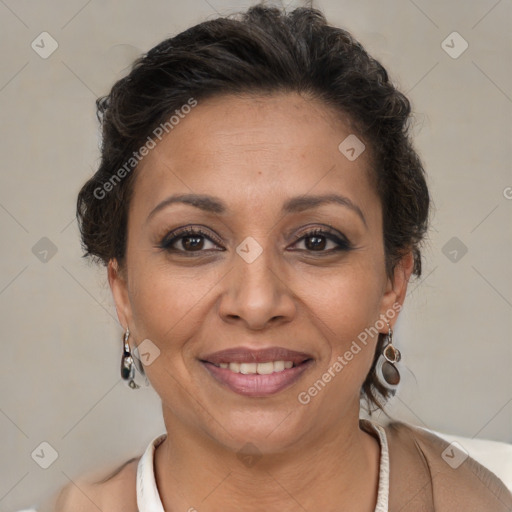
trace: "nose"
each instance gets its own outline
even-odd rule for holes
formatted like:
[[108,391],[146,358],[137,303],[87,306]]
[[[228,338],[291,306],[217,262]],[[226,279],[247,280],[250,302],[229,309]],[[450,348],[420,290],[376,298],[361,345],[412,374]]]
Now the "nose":
[[256,330],[261,330],[273,325],[290,322],[296,313],[296,304],[282,265],[277,261],[277,257],[273,256],[270,248],[264,248],[261,254],[252,262],[247,261],[236,252],[233,257],[233,268],[224,279],[225,289],[220,300],[219,313],[224,322],[244,324],[247,329]]

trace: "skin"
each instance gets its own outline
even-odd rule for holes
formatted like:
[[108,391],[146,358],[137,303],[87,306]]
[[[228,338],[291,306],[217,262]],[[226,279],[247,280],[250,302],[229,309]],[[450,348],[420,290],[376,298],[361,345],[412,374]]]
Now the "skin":
[[[200,103],[140,162],[130,203],[126,259],[122,267],[111,260],[108,275],[121,326],[131,328],[130,346],[149,338],[161,353],[144,371],[160,398],[168,437],[155,451],[155,471],[158,487],[165,510],[232,511],[341,510],[374,511],[378,483],[379,445],[376,439],[359,428],[359,392],[371,365],[378,337],[370,338],[367,345],[306,405],[299,404],[297,394],[308,389],[347,350],[358,335],[404,299],[414,259],[408,252],[389,277],[386,273],[380,201],[372,185],[369,147],[354,161],[349,161],[337,147],[351,132],[349,121],[317,101],[290,93],[267,96],[217,97]],[[240,396],[213,379],[197,359],[208,353],[238,346],[257,348],[279,346],[312,354],[314,364],[291,386],[269,397]],[[365,220],[347,206],[331,203],[288,214],[280,213],[283,202],[292,197],[334,193],[348,197],[360,210]],[[171,204],[147,218],[155,207],[172,194],[209,194],[226,203],[226,213],[207,213],[189,204]],[[211,239],[200,237],[201,247],[184,255],[184,239],[175,241],[173,251],[160,248],[163,237],[186,225],[201,226]],[[328,238],[321,238],[318,250],[304,233],[312,228],[329,229],[350,240],[351,250],[329,251],[338,245]],[[249,235],[262,247],[262,254],[249,264],[236,253],[237,246]],[[236,455],[248,442],[256,446],[261,458],[249,468]],[[126,490],[135,486],[130,477]]]

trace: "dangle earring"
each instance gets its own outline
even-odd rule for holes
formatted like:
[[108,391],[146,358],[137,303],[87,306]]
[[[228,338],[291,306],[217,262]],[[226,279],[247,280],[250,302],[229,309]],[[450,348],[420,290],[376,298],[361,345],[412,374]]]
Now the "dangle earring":
[[393,332],[388,321],[386,320],[388,327],[388,332],[380,355],[377,361],[375,371],[377,379],[381,385],[390,390],[396,390],[400,381],[400,374],[395,365],[401,358],[401,353],[392,343]]
[[128,341],[130,334],[129,328],[128,327],[124,335],[123,346],[123,352],[121,364],[121,377],[131,389],[138,389],[142,387],[135,382],[135,374],[136,368],[145,378],[145,385],[148,386],[149,384],[142,365],[138,359],[133,357],[130,348]]

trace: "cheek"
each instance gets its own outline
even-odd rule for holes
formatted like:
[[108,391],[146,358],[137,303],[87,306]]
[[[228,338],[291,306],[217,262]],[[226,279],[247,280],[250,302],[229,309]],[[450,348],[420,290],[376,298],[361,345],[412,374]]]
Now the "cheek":
[[376,263],[368,254],[360,254],[335,268],[325,271],[325,269],[307,272],[297,272],[295,292],[297,296],[303,297],[309,309],[336,333],[348,332],[353,333],[359,329],[363,329],[377,320],[383,292],[384,266],[382,262]]
[[380,267],[368,262],[363,262],[340,269],[330,275],[329,279],[317,280],[315,289],[313,281],[304,283],[304,293],[309,293],[309,308],[312,315],[312,320],[323,334],[329,345],[331,353],[320,371],[324,371],[341,358],[345,376],[352,375],[355,380],[363,380],[372,362],[377,336],[369,328],[375,324],[379,317],[382,296]]
[[131,288],[131,301],[135,339],[139,343],[147,338],[158,348],[158,356],[145,368],[145,372],[152,386],[166,404],[174,404],[187,401],[187,394],[179,383],[188,380],[188,371],[183,355],[188,342],[196,331],[200,322],[201,294],[202,285],[197,281],[185,280],[177,271],[171,272],[163,264],[152,267],[147,261],[142,265],[133,265]]
[[222,276],[219,272],[206,272],[202,270],[193,271],[189,268],[180,272],[179,268],[173,268],[166,262],[155,262],[141,254],[132,264],[132,272],[130,282],[130,298],[132,313],[137,335],[139,339],[149,338],[162,350],[171,351],[181,346],[197,328],[204,316],[209,300],[208,292],[214,289],[215,285]]

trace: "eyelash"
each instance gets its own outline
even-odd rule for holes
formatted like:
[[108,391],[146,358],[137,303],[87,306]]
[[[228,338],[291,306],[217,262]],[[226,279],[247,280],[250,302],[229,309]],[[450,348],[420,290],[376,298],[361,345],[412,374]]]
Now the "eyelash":
[[[203,237],[216,244],[221,245],[220,241],[200,228],[187,227],[179,230],[174,233],[166,235],[160,243],[158,247],[169,252],[180,253],[185,255],[194,257],[212,249],[193,251],[189,251],[181,249],[176,249],[172,247],[176,242],[188,237]],[[304,249],[307,252],[321,254],[331,254],[335,252],[342,251],[347,252],[353,248],[350,242],[344,237],[341,238],[327,229],[315,228],[297,235],[293,245],[304,239],[315,237],[324,237],[338,245],[335,249],[316,251]]]

